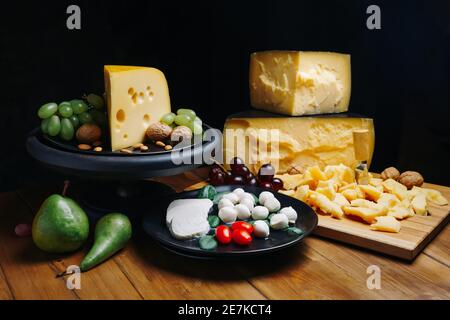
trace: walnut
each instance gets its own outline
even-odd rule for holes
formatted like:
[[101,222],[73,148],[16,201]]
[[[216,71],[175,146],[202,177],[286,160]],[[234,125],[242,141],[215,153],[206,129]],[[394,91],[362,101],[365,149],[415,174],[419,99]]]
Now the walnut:
[[153,141],[162,141],[167,140],[170,136],[172,132],[172,128],[170,126],[160,122],[158,122],[150,125],[147,129],[146,134],[147,138]]
[[171,141],[174,142],[180,142],[180,140],[186,141],[191,140],[193,134],[192,133],[191,129],[185,126],[177,126],[173,131],[171,135]]
[[413,171],[406,171],[401,174],[398,180],[400,183],[406,186],[408,190],[413,188],[415,186],[419,187],[423,185],[424,180],[421,174],[417,172]]
[[82,144],[91,144],[100,140],[101,139],[101,135],[102,133],[100,127],[94,124],[90,123],[86,123],[79,127],[77,131],[76,132],[76,140]]
[[394,167],[387,167],[381,174],[381,178],[384,180],[391,179],[396,180],[399,178],[400,174],[400,172]]

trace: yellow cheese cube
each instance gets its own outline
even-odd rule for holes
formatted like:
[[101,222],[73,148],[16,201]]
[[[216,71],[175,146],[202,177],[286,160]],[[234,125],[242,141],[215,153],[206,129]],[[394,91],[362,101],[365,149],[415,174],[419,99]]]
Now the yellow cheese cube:
[[329,181],[320,181],[324,183],[322,185],[321,187],[319,182],[319,184],[315,191],[324,195],[328,198],[328,199],[333,201],[335,198],[336,192],[333,181],[331,180],[327,180]]
[[388,208],[392,208],[399,204],[400,204],[400,200],[394,195],[389,193],[382,193],[377,201],[378,204],[381,204],[387,207]]
[[108,108],[111,143],[112,150],[118,150],[144,141],[147,127],[151,124],[159,121],[163,115],[171,111],[169,93],[167,83],[163,73],[155,68],[136,67],[128,66],[104,66],[105,86]]
[[306,202],[309,195],[309,187],[308,185],[305,185],[298,187],[295,192],[294,197],[299,200],[305,202]]
[[336,193],[335,197],[333,201],[337,204],[342,207],[342,206],[346,206],[350,205],[350,202],[340,193]]
[[294,197],[295,193],[295,190],[279,190],[278,192],[285,195],[292,197]]
[[370,200],[377,201],[383,192],[381,189],[381,192],[378,188],[371,185],[358,185],[359,189],[363,191],[365,195],[366,198]]
[[407,188],[403,185],[392,179],[386,179],[382,184],[385,191],[394,194],[400,200],[402,200],[408,197]]
[[377,231],[381,231],[397,233],[400,231],[401,227],[401,223],[394,218],[395,217],[387,216],[380,216],[382,217],[377,217],[375,218],[376,222],[370,226],[371,229]]
[[369,184],[375,187],[379,187],[379,186],[383,187],[382,186],[383,179],[377,178],[371,178],[369,182]]
[[343,212],[340,206],[337,204],[328,199],[327,197],[322,194],[316,192],[312,192],[309,196],[308,198],[308,202],[311,206],[319,208],[323,213],[329,214],[333,217],[339,219],[341,219],[343,215]]
[[418,193],[413,199],[411,202],[411,205],[415,213],[415,214],[425,216],[423,215],[427,215],[428,210],[427,209],[427,204],[426,195],[423,193]]
[[372,223],[374,222],[376,217],[383,216],[387,214],[387,210],[378,208],[376,209],[371,208],[361,207],[343,206],[345,207],[341,207],[346,215],[356,216],[362,219],[368,223]]
[[249,82],[251,103],[255,108],[288,115],[318,114],[344,112],[348,110],[351,90],[351,78],[350,55],[326,52],[265,51],[251,54]]
[[390,208],[387,215],[395,218],[398,220],[402,220],[409,217],[414,216],[414,212],[411,208],[406,206],[402,204],[401,204],[391,208]]
[[433,189],[426,188],[422,188],[423,191],[426,192],[426,196],[427,200],[441,206],[447,205],[448,204],[448,200],[438,191]]
[[352,201],[353,200],[358,199],[358,192],[354,189],[345,189],[347,190],[343,190],[341,193],[348,201]]
[[297,186],[304,182],[303,179],[303,174],[286,174],[288,173],[281,175],[276,175],[275,177],[280,179],[283,181],[283,185],[284,189],[289,190],[295,190]]
[[356,207],[361,207],[370,208],[376,210],[380,210],[387,211],[388,208],[385,206],[381,204],[376,203],[365,199],[355,199],[350,202],[351,206]]

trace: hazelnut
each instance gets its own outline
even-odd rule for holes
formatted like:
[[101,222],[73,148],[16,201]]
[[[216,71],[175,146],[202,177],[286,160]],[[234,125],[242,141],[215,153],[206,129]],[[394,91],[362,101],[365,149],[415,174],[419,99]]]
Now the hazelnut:
[[423,185],[424,180],[421,174],[417,172],[413,171],[407,171],[402,173],[398,179],[398,183],[399,182],[405,186],[406,186],[408,190],[413,188],[415,186],[419,187]]
[[146,134],[147,138],[153,141],[165,140],[169,138],[172,132],[172,128],[164,123],[158,122],[150,125],[147,129]]
[[180,140],[186,141],[191,139],[193,135],[191,129],[185,126],[178,126],[172,131],[171,136],[171,141],[176,142],[180,142]]
[[399,178],[400,174],[400,172],[394,167],[387,167],[381,174],[381,178],[384,180],[391,179],[396,180]]
[[101,135],[102,133],[100,127],[94,124],[90,123],[86,123],[79,127],[77,131],[76,132],[76,137],[77,141],[83,144],[91,144],[100,140],[101,139]]

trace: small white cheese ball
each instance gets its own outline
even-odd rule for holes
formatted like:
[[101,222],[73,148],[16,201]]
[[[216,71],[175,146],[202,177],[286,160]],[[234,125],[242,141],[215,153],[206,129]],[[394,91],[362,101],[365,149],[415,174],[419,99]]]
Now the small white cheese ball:
[[270,212],[276,212],[280,210],[281,206],[280,202],[274,197],[273,198],[269,198],[265,200],[264,205],[269,211]]
[[245,193],[245,190],[241,188],[237,188],[233,190],[233,193],[237,194],[239,196]]
[[243,220],[249,219],[251,216],[251,212],[249,208],[245,205],[243,204],[239,204],[235,206],[236,212],[237,210],[237,215],[238,219]]
[[253,225],[254,229],[253,230],[253,234],[257,237],[261,238],[265,238],[269,236],[270,232],[270,229],[268,225],[265,221],[260,220],[256,220]]
[[281,230],[286,228],[289,226],[289,222],[288,217],[284,214],[282,214],[278,213],[280,214],[275,214],[271,217],[270,221],[270,225],[273,229],[277,230]]
[[240,202],[241,202],[245,199],[246,199],[250,200],[253,204],[253,205],[255,204],[255,200],[252,194],[247,192],[244,193],[240,195],[239,194]]
[[244,205],[251,211],[254,207],[254,201],[247,198],[245,198],[240,201],[241,206],[242,205]]
[[274,197],[273,193],[272,193],[268,191],[263,191],[259,196],[259,203],[262,205],[264,205],[266,200],[271,198],[275,198]]
[[269,212],[267,208],[263,206],[255,206],[252,211],[252,218],[255,220],[263,220],[267,218],[269,214]]
[[237,217],[237,211],[235,207],[225,207],[221,209],[220,208],[218,215],[221,220],[225,223],[232,223],[236,221]]
[[225,207],[232,207],[235,205],[228,199],[223,198],[219,201],[218,206],[219,210]]
[[230,192],[232,193],[228,193],[224,195],[223,195],[222,199],[226,199],[230,200],[233,204],[237,204],[239,201],[239,196],[237,194]]
[[289,207],[285,207],[281,209],[279,213],[281,214],[285,214],[288,217],[289,223],[293,224],[296,222],[297,218],[297,213],[291,206]]

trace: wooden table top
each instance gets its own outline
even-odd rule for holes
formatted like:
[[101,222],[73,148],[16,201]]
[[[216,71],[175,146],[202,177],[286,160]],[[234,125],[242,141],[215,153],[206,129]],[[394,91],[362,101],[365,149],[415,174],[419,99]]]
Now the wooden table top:
[[[23,190],[0,194],[0,299],[223,299],[450,299],[450,227],[446,226],[412,263],[313,236],[306,238],[300,245],[267,257],[261,256],[249,260],[224,262],[195,260],[180,257],[163,249],[147,237],[140,237],[131,241],[126,248],[101,265],[81,275],[81,289],[69,290],[66,286],[66,279],[54,277],[69,265],[78,264],[88,248],[73,254],[58,256],[45,253],[37,249],[30,238],[19,238],[14,233],[14,226],[19,223],[31,223],[34,214],[47,196],[59,190],[55,186],[36,190]],[[200,186],[204,177],[204,171],[198,170],[180,175],[159,180],[179,191]],[[381,289],[369,289],[367,285],[368,269],[373,264],[381,269]]]

